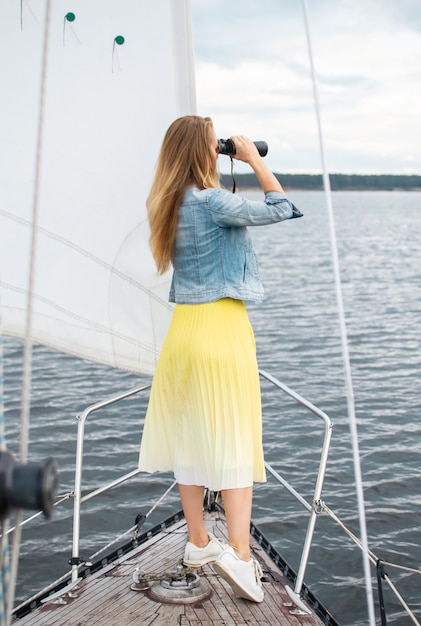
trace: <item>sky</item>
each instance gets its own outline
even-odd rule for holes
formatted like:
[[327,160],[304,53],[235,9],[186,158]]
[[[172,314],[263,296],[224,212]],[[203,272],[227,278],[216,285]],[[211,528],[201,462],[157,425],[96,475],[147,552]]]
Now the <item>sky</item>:
[[[2,92],[0,123],[0,304],[10,312],[10,329],[22,319],[14,312],[24,310],[29,248],[28,228],[35,204],[35,171],[41,172],[37,192],[41,243],[38,248],[37,307],[40,323],[39,339],[53,327],[44,320],[63,318],[66,330],[57,334],[71,341],[73,352],[90,347],[98,358],[98,345],[84,334],[72,340],[81,320],[93,320],[91,337],[103,337],[97,330],[120,321],[149,340],[163,330],[154,303],[167,301],[167,277],[158,282],[147,244],[148,234],[145,203],[162,137],[173,118],[191,112],[212,116],[219,138],[241,133],[269,143],[268,164],[274,172],[320,173],[321,163],[305,29],[300,0],[191,0],[195,61],[194,81],[190,72],[189,45],[181,0],[52,0],[43,108],[39,106],[46,0],[0,0],[0,77]],[[421,98],[421,0],[307,0],[320,96],[326,163],[330,173],[421,173],[421,125],[418,120]],[[105,269],[112,265],[121,274],[142,285],[139,294],[152,292],[151,323],[145,319],[140,332],[137,316],[127,312],[147,309],[133,299],[130,280],[114,287]],[[220,156],[221,172],[229,171],[230,159]],[[37,153],[37,138],[42,118],[42,150]],[[114,46],[116,35],[126,38],[123,46]],[[191,95],[196,84],[197,107],[193,106]],[[71,10],[76,17],[71,23],[65,19]],[[144,350],[152,360],[154,351]]]
[[[421,174],[421,4],[419,0],[307,0],[311,44],[321,116],[321,124],[326,166],[330,172],[377,174],[384,173]],[[320,145],[302,1],[296,0],[192,0],[198,114],[213,117],[218,136],[225,137],[236,134],[244,134],[255,140],[262,139],[269,143],[268,163],[273,171],[317,173],[321,171]],[[221,159],[221,171],[228,171],[229,163]]]

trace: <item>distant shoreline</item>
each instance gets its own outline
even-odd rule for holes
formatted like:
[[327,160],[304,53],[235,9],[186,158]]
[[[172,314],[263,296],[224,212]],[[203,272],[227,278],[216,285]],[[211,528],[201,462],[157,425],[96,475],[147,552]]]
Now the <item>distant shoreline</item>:
[[[341,174],[330,174],[330,183],[332,191],[421,191],[421,175],[403,175],[381,174],[377,175]],[[297,190],[304,191],[309,190],[313,191],[318,190],[323,190],[323,179],[321,174],[289,174],[275,173],[276,176],[286,190]],[[238,188],[256,189],[260,188],[254,173],[235,174],[236,184]],[[232,178],[230,174],[221,174],[221,183],[224,187],[228,188],[232,187]]]

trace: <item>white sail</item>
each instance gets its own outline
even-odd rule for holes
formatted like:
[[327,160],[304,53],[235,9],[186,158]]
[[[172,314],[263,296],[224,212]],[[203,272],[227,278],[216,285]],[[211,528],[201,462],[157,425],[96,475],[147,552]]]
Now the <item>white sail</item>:
[[[168,276],[158,277],[149,251],[145,202],[158,152],[166,127],[178,116],[195,112],[195,93],[189,0],[121,0],[104,3],[73,0],[70,15],[64,3],[52,1],[46,85],[33,310],[33,340],[69,353],[121,368],[152,374],[173,308],[168,303]],[[1,2],[0,25],[2,112],[0,120],[0,301],[3,333],[23,337],[25,328],[36,152],[45,6],[45,1]]]

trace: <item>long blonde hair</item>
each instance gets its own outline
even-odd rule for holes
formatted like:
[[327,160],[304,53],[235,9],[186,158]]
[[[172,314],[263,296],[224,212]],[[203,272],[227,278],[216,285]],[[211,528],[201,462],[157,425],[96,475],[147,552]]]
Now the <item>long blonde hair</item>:
[[154,179],[146,203],[150,228],[150,244],[153,256],[159,273],[163,274],[170,267],[173,251],[178,219],[178,213],[187,186],[194,185],[201,189],[219,187],[219,178],[215,161],[211,154],[211,144],[213,124],[211,119],[197,116],[185,116],[174,121],[168,129],[164,138],[157,164]]

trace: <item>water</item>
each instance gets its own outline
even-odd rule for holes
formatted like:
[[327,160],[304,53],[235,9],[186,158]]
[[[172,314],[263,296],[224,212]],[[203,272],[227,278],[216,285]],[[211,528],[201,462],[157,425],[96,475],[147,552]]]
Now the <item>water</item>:
[[[417,569],[421,559],[420,339],[421,335],[421,193],[337,192],[333,197],[343,293],[353,380],[370,549],[381,559]],[[350,435],[327,218],[324,195],[315,191],[289,194],[306,215],[303,219],[252,230],[266,291],[265,303],[248,307],[255,332],[260,366],[328,413],[335,424],[323,494],[324,502],[359,536],[359,530]],[[54,455],[60,463],[60,494],[73,490],[77,413],[90,404],[143,382],[139,376],[84,362],[37,345],[34,350],[34,382],[30,438],[30,460],[38,460]],[[318,520],[305,581],[343,626],[368,624],[361,553],[331,519],[322,515]],[[307,499],[311,499],[323,435],[322,422],[262,382],[264,398],[264,440],[266,459]],[[91,417],[86,430],[84,486],[87,491],[136,467],[142,422],[147,396],[126,401],[121,407]],[[68,570],[67,560],[71,555],[72,501],[68,500],[56,510],[53,522],[38,520],[24,529],[17,594],[22,600]],[[144,476],[87,504],[82,517],[81,555],[88,556],[133,525],[137,512],[146,511],[171,482],[170,475],[161,475],[157,483]],[[256,486],[253,517],[294,568],[298,569],[306,525],[306,512],[270,478],[267,484]],[[20,341],[5,337],[5,388],[8,446],[13,451],[17,450],[22,350]],[[421,576],[388,567],[388,574],[419,619],[421,615]],[[389,624],[411,624],[385,582],[385,600]],[[151,525],[180,507],[176,492],[148,521]]]

